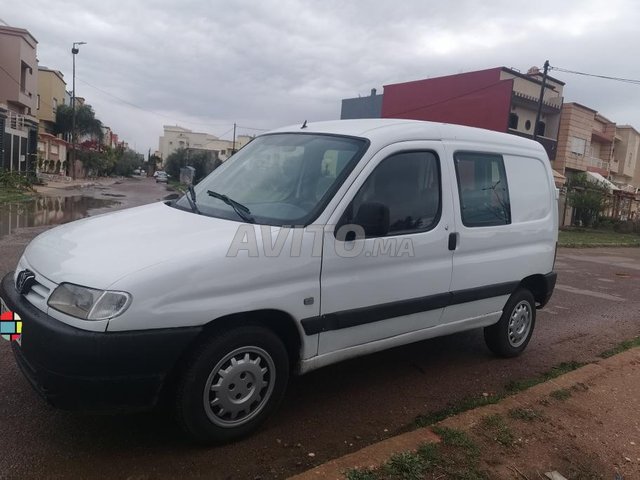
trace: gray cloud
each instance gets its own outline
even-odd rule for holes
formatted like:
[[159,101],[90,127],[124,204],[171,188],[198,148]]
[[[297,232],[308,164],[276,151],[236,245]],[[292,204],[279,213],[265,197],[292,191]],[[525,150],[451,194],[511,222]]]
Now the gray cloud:
[[[493,1],[427,2],[423,0],[384,1],[290,0],[181,1],[153,0],[131,2],[58,0],[54,9],[45,0],[2,1],[2,18],[12,25],[26,28],[38,39],[40,64],[61,70],[71,84],[71,42],[86,41],[78,57],[76,92],[94,106],[99,117],[139,150],[155,149],[164,124],[178,124],[219,135],[228,131],[234,121],[245,127],[272,128],[293,122],[338,118],[341,98],[368,94],[370,88],[390,83],[505,65],[525,70],[548,59],[554,65],[577,70],[640,79],[636,30],[640,17],[640,6],[632,0],[539,2]],[[640,86],[553,73],[566,82],[565,101],[578,101],[596,109],[617,123],[631,123],[640,129]],[[89,84],[143,108],[138,109],[110,97]]]

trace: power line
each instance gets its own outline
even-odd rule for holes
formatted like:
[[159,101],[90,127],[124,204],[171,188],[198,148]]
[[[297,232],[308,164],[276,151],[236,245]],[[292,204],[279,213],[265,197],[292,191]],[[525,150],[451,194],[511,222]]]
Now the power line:
[[[77,80],[85,84],[90,87],[95,89],[112,98],[132,107],[148,113],[151,113],[157,116],[169,119],[173,121],[177,120],[181,123],[205,126],[212,128],[228,127],[230,124],[212,124],[200,122],[187,121],[183,119],[176,119],[176,117],[171,116],[143,107],[121,98],[103,89],[81,79]],[[249,127],[239,127],[245,129],[259,131],[268,131],[265,129],[261,129]],[[230,132],[233,128],[231,126]]]
[[[81,79],[77,80],[97,90],[110,97],[130,106],[143,111],[154,114],[154,115],[165,118],[170,119],[175,121],[176,119],[175,117],[163,114],[159,112],[140,106],[129,101],[121,98],[103,89]],[[177,119],[181,122],[190,124],[208,126],[214,128],[226,127],[230,124],[216,124],[218,125],[190,121],[186,121],[182,119]]]
[[248,127],[237,125],[237,128],[246,129],[244,130],[261,131],[269,131],[269,129],[256,128],[252,127]]
[[592,77],[604,79],[617,81],[625,83],[640,85],[640,80],[636,79],[633,79],[618,77],[596,74],[587,73],[583,72],[566,69],[559,67],[550,66],[549,69],[558,71],[560,72]]

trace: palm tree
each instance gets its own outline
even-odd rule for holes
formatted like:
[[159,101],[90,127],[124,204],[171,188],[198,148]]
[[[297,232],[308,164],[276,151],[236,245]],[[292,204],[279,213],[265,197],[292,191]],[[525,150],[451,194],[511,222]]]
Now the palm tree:
[[[80,105],[76,107],[76,135],[81,136],[87,135],[101,142],[103,137],[102,122],[95,117],[95,113],[90,105]],[[58,105],[56,112],[56,117],[55,134],[61,134],[67,139],[71,138],[73,119],[73,110],[71,106],[65,105]]]

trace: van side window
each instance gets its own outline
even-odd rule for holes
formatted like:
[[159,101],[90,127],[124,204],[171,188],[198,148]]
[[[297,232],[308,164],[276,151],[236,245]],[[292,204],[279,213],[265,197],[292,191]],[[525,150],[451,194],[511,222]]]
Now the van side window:
[[467,227],[475,227],[505,225],[511,223],[511,217],[508,187],[503,159],[501,155],[469,152],[457,152],[454,156],[460,201],[462,222]]
[[344,214],[341,224],[354,223],[353,219],[363,203],[378,203],[389,207],[389,235],[427,231],[434,227],[440,218],[441,206],[441,193],[439,160],[435,153],[427,151],[414,151],[395,154],[381,161],[360,189]]

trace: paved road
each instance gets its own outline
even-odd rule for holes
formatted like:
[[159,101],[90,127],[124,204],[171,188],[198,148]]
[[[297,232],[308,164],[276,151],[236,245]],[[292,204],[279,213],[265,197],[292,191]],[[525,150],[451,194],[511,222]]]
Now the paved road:
[[[533,376],[562,361],[590,361],[602,351],[621,341],[640,334],[640,249],[587,249],[581,250],[561,250],[558,255],[559,286],[548,308],[539,313],[536,331],[527,351],[517,359],[507,360],[494,358],[483,344],[481,330],[427,341],[335,365],[293,380],[282,408],[256,435],[232,445],[212,448],[195,447],[185,442],[166,411],[124,416],[89,416],[54,410],[40,400],[18,371],[6,342],[0,344],[0,478],[127,478],[136,479],[177,478],[258,479],[283,478],[406,429],[418,415],[442,408],[465,397],[500,392],[507,382]],[[166,193],[150,179],[132,185],[128,183],[111,187],[110,192],[127,197],[114,197],[128,204],[137,204],[156,200]],[[0,274],[10,270],[15,264],[24,246],[42,228],[28,229],[0,240]]]

